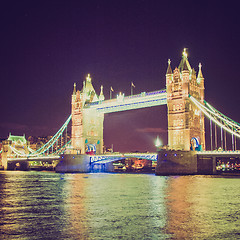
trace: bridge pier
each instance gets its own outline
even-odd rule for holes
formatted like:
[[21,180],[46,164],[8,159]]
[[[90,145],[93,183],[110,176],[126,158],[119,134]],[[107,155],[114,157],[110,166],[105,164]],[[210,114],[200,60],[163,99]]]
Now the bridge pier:
[[197,153],[196,151],[169,150],[168,150],[163,149],[158,152],[158,157],[156,169],[156,175],[211,175],[216,174],[216,156],[206,156],[198,154]]
[[192,151],[169,150],[168,150],[163,149],[158,152],[158,157],[156,169],[155,171],[156,175],[180,175],[197,174],[197,155]]
[[20,161],[22,162],[16,161],[4,161],[3,164],[4,170],[18,170],[25,171],[29,170],[29,162],[27,161]]
[[79,154],[62,154],[64,155],[60,155],[60,159],[55,169],[56,172],[63,173],[89,173],[91,170],[90,160],[90,156],[89,155]]
[[198,156],[197,159],[198,174],[216,174],[216,156],[206,157],[202,156]]

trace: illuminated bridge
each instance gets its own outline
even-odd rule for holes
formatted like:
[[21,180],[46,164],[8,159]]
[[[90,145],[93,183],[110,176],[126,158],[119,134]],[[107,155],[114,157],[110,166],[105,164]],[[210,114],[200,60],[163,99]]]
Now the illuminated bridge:
[[[116,98],[105,100],[102,86],[99,96],[96,92],[92,84],[90,74],[85,80],[81,91],[76,89],[75,83],[72,98],[72,110],[71,114],[56,134],[45,144],[40,148],[36,150],[31,149],[24,138],[18,139],[11,136],[3,142],[3,147],[0,153],[2,156],[2,162],[5,169],[8,169],[8,162],[40,161],[44,159],[58,159],[61,154],[83,155],[90,154],[90,163],[107,163],[118,160],[128,158],[139,158],[157,161],[157,153],[143,153],[103,154],[103,130],[104,114],[162,105],[167,105],[168,109],[167,115],[168,123],[168,144],[167,151],[179,151],[192,152],[200,158],[209,157],[232,157],[239,158],[239,151],[237,151],[237,138],[240,138],[240,124],[220,112],[207,102],[204,95],[204,79],[200,63],[198,73],[191,67],[185,48],[184,50],[181,61],[178,67],[172,70],[171,63],[169,59],[166,75],[166,89],[148,92],[127,96],[123,93],[119,93]],[[71,140],[67,142],[67,130],[69,126],[71,129]],[[206,147],[205,135],[210,136],[210,145]],[[205,121],[209,121],[209,132],[205,132]],[[175,152],[173,156],[178,155]]]

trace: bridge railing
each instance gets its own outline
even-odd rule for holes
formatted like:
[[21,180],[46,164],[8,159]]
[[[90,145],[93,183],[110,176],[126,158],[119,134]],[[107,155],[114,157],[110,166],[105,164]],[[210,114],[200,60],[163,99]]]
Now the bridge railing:
[[148,160],[153,161],[157,161],[158,155],[157,153],[116,153],[118,154],[114,154],[96,155],[90,156],[90,159],[91,163],[106,163],[111,162],[128,158],[136,158]]

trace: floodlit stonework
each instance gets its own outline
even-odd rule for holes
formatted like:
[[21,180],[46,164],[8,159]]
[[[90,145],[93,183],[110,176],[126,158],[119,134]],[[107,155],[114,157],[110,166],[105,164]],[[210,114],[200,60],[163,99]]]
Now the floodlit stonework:
[[96,152],[96,154],[103,154],[103,128],[104,114],[98,112],[93,109],[83,108],[84,104],[91,103],[97,102],[96,103],[100,100],[104,100],[103,90],[101,86],[101,92],[99,96],[96,93],[92,85],[90,75],[88,75],[86,79],[83,83],[83,87],[81,91],[76,90],[76,86],[74,83],[74,90],[72,96],[72,141],[73,153],[77,153],[84,154],[90,152]]
[[199,64],[199,69],[197,77],[195,70],[191,67],[187,56],[186,49],[184,49],[181,61],[178,68],[176,68],[172,72],[170,59],[168,62],[168,67],[166,75],[167,102],[168,110],[168,144],[170,149],[177,150],[205,150],[205,139],[204,116],[196,106],[190,102],[189,94],[198,100],[203,103],[204,99],[204,80],[201,69],[201,64]]
[[164,99],[164,91],[160,91],[151,93],[142,93],[138,95],[125,97],[124,94],[119,94],[117,98],[104,101],[103,89],[102,85],[99,97],[96,93],[91,81],[90,74],[83,83],[83,87],[81,91],[77,90],[75,84],[72,96],[72,153],[77,153],[81,154],[90,153],[103,154],[103,129],[104,113],[109,112],[121,111],[152,106],[155,105],[167,104],[168,108],[168,141],[169,149],[176,150],[205,150],[205,139],[204,114],[200,111],[198,107],[191,102],[189,97],[190,95],[202,103],[204,103],[204,80],[201,69],[201,63],[199,67],[198,75],[189,63],[187,54],[184,48],[181,63],[172,72],[170,60],[169,59],[166,77],[166,95]]

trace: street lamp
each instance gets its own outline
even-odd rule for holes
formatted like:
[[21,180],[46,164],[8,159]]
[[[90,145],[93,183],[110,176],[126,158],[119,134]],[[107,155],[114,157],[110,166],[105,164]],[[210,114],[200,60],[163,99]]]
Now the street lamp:
[[159,137],[158,135],[155,141],[155,145],[158,149],[162,144],[162,143]]

